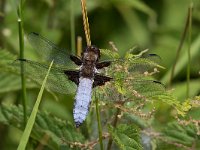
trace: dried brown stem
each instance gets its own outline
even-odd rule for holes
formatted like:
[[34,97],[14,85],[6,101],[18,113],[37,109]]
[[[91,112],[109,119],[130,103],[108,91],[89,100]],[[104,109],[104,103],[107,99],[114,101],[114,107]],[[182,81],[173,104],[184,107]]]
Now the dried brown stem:
[[86,4],[86,0],[81,0],[82,12],[83,18],[83,22],[85,34],[86,38],[87,46],[91,46],[90,32],[88,19],[87,15]]

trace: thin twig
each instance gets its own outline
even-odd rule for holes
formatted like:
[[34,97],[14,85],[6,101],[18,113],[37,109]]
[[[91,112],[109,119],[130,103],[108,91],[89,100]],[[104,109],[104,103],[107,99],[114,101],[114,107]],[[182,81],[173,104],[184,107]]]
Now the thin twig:
[[189,82],[190,84],[190,71],[191,57],[190,51],[191,47],[191,41],[192,27],[192,16],[193,4],[192,2],[188,10],[189,19],[188,32],[188,56],[187,71],[187,94],[186,96],[188,99],[190,91],[189,88],[190,90]]
[[71,38],[71,49],[74,53],[75,55],[75,24],[74,9],[74,0],[71,0],[71,4],[70,15],[70,24]]
[[96,109],[96,113],[98,125],[99,139],[100,145],[100,149],[103,150],[104,149],[103,146],[102,133],[101,121],[100,116],[99,109],[99,105],[97,104],[99,104],[97,96],[96,98],[96,93],[95,91],[95,96],[96,100],[95,101]]
[[171,85],[173,78],[175,70],[176,65],[179,58],[180,52],[182,48],[184,41],[186,37],[187,32],[189,27],[190,14],[189,13],[191,12],[188,11],[187,17],[183,33],[182,34],[181,39],[179,45],[177,49],[177,52],[175,57],[175,61],[172,67],[171,76],[170,75],[169,87]]
[[86,6],[86,2],[85,1],[87,0],[81,0],[82,12],[83,18],[83,22],[85,34],[86,38],[87,46],[91,46],[90,32],[88,19],[87,14]]
[[[65,141],[65,139],[61,139],[62,141],[62,143],[69,145],[70,145],[71,148],[76,147],[78,147],[82,149],[93,150],[95,145],[97,145],[99,142],[99,138],[97,139],[87,143],[81,144],[83,143],[77,142],[73,142]],[[105,133],[102,135],[102,139],[105,139],[109,137],[109,134],[108,133]]]
[[[116,127],[118,120],[118,115],[119,115],[121,111],[118,107],[115,115],[115,118],[113,122],[113,127]],[[113,140],[112,137],[110,137],[108,142],[107,149],[108,150],[110,150],[112,145]]]

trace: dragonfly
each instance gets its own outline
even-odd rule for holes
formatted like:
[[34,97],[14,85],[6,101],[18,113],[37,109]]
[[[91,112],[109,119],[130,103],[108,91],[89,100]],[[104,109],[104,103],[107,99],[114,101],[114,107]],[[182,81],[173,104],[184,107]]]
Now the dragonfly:
[[[92,93],[93,88],[104,85],[108,82],[111,82],[115,79],[111,76],[107,76],[101,73],[100,74],[100,70],[106,68],[110,66],[116,62],[116,60],[110,60],[100,61],[101,55],[100,49],[96,45],[87,46],[80,57],[73,55],[65,50],[58,47],[52,42],[46,38],[37,33],[32,32],[28,36],[28,41],[37,52],[44,61],[49,62],[54,61],[54,65],[51,69],[46,85],[46,88],[53,91],[65,94],[76,93],[73,111],[73,116],[76,128],[78,128],[85,120],[89,111],[91,101]],[[48,65],[45,63],[41,63],[34,61],[26,59],[18,59],[14,62],[19,66],[23,61],[25,70],[25,74],[38,83],[41,84],[48,69]],[[137,84],[143,86],[146,84],[156,84],[162,87],[162,85],[160,82],[152,80],[138,80],[137,77],[132,82],[137,91]],[[136,61],[131,68],[133,72],[137,72],[138,75],[152,65],[146,63],[139,65]],[[152,54],[143,59],[151,59],[157,55]],[[121,59],[117,60],[121,62]],[[74,69],[78,67],[78,69]]]

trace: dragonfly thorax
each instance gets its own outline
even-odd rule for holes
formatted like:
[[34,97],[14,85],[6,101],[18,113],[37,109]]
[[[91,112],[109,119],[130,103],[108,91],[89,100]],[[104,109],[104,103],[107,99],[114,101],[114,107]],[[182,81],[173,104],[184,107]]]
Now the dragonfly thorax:
[[94,75],[97,69],[96,68],[96,64],[98,61],[100,56],[100,52],[98,48],[94,46],[88,46],[85,50],[82,56],[82,64],[80,68],[80,75],[81,77],[90,78],[90,79],[94,78]]

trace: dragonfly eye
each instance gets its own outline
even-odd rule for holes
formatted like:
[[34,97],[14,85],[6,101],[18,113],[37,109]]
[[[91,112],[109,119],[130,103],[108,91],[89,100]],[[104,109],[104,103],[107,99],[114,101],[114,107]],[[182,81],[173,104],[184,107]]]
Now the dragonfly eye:
[[98,55],[98,58],[100,58],[100,52],[99,48],[94,45],[93,46],[92,44],[91,49],[94,53]]
[[100,52],[99,48],[93,45],[91,46],[86,47],[85,52],[90,52],[91,51],[98,55],[99,58],[100,56]]
[[92,51],[96,52],[97,54],[99,50],[96,46],[95,46],[91,46]]

